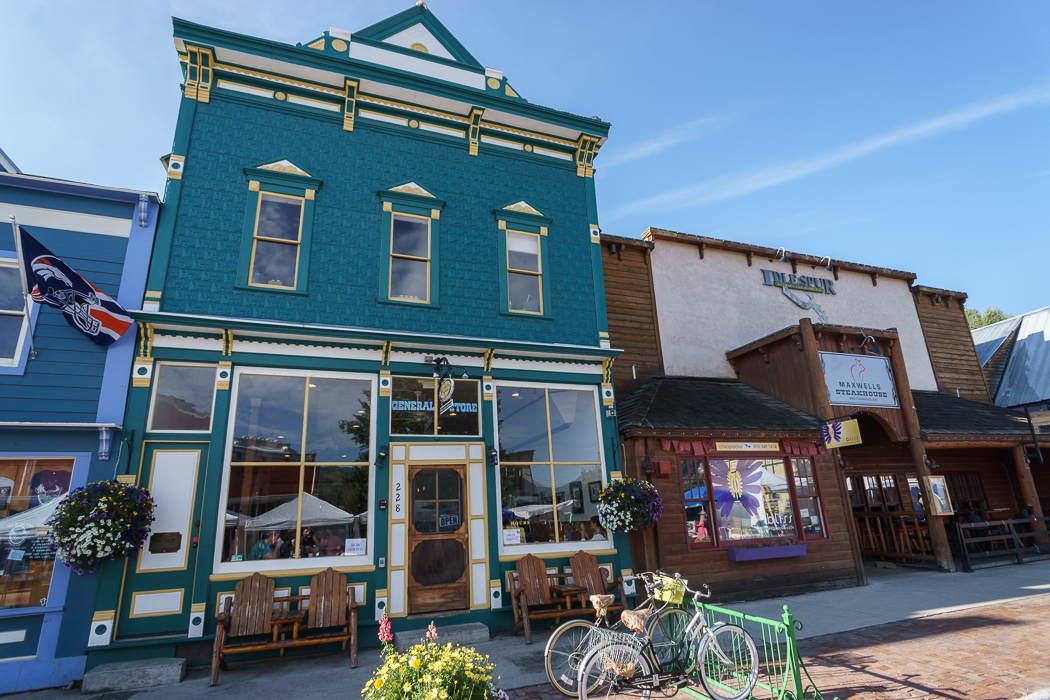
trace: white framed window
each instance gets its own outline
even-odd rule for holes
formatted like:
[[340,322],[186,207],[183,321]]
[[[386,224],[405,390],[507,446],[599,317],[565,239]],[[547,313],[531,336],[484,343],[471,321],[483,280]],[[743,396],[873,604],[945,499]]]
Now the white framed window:
[[237,367],[234,372],[225,454],[219,521],[214,558],[216,573],[290,570],[331,566],[359,566],[372,564],[373,531],[369,518],[374,509],[375,426],[371,413],[375,399],[376,375],[248,367]]
[[559,552],[567,549],[609,549],[612,536],[597,523],[597,494],[607,484],[600,417],[600,399],[597,387],[582,385],[557,385],[521,382],[495,382],[496,408],[493,416],[499,459],[498,475],[502,510],[500,522],[499,551],[504,554]]
[[29,321],[22,291],[21,274],[17,259],[0,258],[0,366],[16,366],[21,356],[23,345],[27,340]]
[[209,433],[211,429],[216,386],[215,376],[217,369],[216,365],[170,362],[161,362],[157,364],[152,394],[148,430],[156,432],[189,433]]

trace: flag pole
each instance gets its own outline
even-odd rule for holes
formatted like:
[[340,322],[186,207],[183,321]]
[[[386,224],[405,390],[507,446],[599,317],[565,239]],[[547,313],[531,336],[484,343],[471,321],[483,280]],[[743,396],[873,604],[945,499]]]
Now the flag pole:
[[33,340],[33,331],[31,319],[31,310],[29,300],[30,299],[21,244],[20,234],[15,215],[10,215],[11,224],[14,238],[19,266],[19,272],[23,293],[24,306],[28,328],[28,335],[30,346],[30,359],[37,359],[37,354]]

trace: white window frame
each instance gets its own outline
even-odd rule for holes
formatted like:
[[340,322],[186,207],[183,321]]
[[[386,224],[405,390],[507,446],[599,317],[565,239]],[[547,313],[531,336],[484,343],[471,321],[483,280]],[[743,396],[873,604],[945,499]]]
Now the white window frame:
[[375,481],[376,419],[373,411],[370,426],[368,509],[369,517],[365,555],[301,558],[297,559],[221,562],[223,540],[225,532],[225,519],[231,464],[232,443],[234,435],[240,374],[275,376],[308,377],[361,380],[370,381],[370,405],[374,408],[376,404],[378,375],[372,374],[329,371],[317,371],[245,366],[235,368],[233,373],[223,461],[223,471],[215,544],[213,554],[213,573],[218,574],[250,573],[258,572],[279,574],[283,571],[292,571],[296,570],[374,566],[374,540],[377,521],[375,515]]
[[[598,457],[603,489],[608,485],[609,478],[605,460],[604,441],[601,418],[602,407],[599,387],[591,385],[566,384],[514,381],[493,381],[493,399],[492,422],[495,449],[500,453],[500,437],[498,427],[498,413],[496,399],[500,387],[515,387],[560,390],[589,391],[593,393],[599,454]],[[583,541],[528,544],[504,546],[503,520],[500,516],[497,521],[498,529],[498,553],[500,557],[530,554],[538,555],[560,553],[570,550],[594,551],[614,549],[613,533],[609,531],[607,540],[597,542]],[[497,463],[493,478],[497,495],[502,493],[499,466]],[[500,498],[499,503],[502,509],[502,502]]]
[[[152,432],[170,434],[203,434],[210,433],[214,425],[215,409],[215,401],[217,394],[217,378],[218,364],[170,361],[157,362],[154,373],[155,377],[152,383],[151,396],[149,408],[147,432]],[[153,423],[156,395],[160,383],[161,369],[166,366],[211,367],[217,373],[213,377],[212,411],[207,429],[195,430],[166,430],[153,428]]]
[[[30,299],[27,310],[23,295],[23,308],[20,312],[10,311],[0,311],[1,315],[10,316],[21,315],[23,320],[13,357],[9,358],[0,358],[0,367],[19,367],[28,337],[28,332],[35,303]],[[13,268],[22,276],[23,273],[16,258],[2,257],[0,261],[0,267]]]

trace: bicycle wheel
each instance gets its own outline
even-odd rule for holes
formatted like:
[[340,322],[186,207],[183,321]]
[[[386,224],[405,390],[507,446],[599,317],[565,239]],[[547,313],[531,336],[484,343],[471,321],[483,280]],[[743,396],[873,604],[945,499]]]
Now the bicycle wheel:
[[579,689],[579,700],[595,699],[600,700],[623,696],[648,700],[651,696],[651,681],[644,681],[644,688],[641,680],[652,673],[650,663],[638,649],[633,646],[617,642],[598,645],[590,650],[580,663],[576,684]]
[[709,696],[715,700],[743,700],[749,697],[756,683],[759,667],[757,647],[751,637],[738,625],[723,625],[708,630],[701,641],[697,656],[697,664],[702,685]]
[[687,672],[690,661],[688,650],[689,644],[684,633],[693,617],[683,609],[669,606],[665,608],[651,618],[647,626],[646,632],[651,641],[654,655],[663,671]]
[[553,632],[546,645],[544,653],[545,670],[550,683],[566,696],[577,696],[576,680],[579,665],[584,655],[599,641],[595,625],[585,620],[572,620],[561,625]]

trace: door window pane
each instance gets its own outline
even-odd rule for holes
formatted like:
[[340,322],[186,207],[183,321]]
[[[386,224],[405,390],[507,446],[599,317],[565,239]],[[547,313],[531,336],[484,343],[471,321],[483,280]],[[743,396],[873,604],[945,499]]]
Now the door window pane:
[[544,388],[508,387],[500,386],[497,390],[497,406],[500,449],[500,461],[519,462],[547,461],[550,457],[547,430],[546,399]]
[[425,219],[394,214],[391,252],[396,255],[401,255],[429,259],[429,220]]
[[291,199],[268,194],[261,194],[257,236],[292,241],[299,241],[302,202],[298,199]]
[[369,458],[370,414],[371,382],[362,380],[349,380],[326,378],[310,378],[308,387],[309,395],[305,454],[307,462],[367,462]]
[[46,604],[55,558],[50,548],[48,519],[54,514],[61,499],[69,492],[74,460],[7,458],[0,460],[0,608],[38,607]]
[[462,510],[463,488],[462,478],[456,470],[448,469],[429,469],[417,472],[413,479],[412,505],[413,509],[413,526],[419,534],[454,533],[462,527]]
[[256,240],[251,283],[270,286],[295,287],[296,268],[299,249],[297,245],[283,244],[270,241]]
[[160,363],[157,369],[156,387],[151,416],[150,429],[156,431],[209,431],[211,427],[212,406],[215,390],[215,380],[216,366],[186,366]]
[[720,541],[770,538],[796,535],[787,470],[783,459],[756,460],[752,459],[733,459],[729,460],[710,460],[711,483]]
[[597,462],[599,457],[597,426],[595,410],[595,394],[590,391],[560,390],[551,389],[548,391],[550,406],[550,426],[554,462]]
[[264,462],[301,461],[302,431],[306,378],[241,374],[239,381],[232,458],[232,462]]
[[508,292],[510,311],[524,311],[536,313],[541,313],[541,307],[540,276],[510,272],[508,276]]

